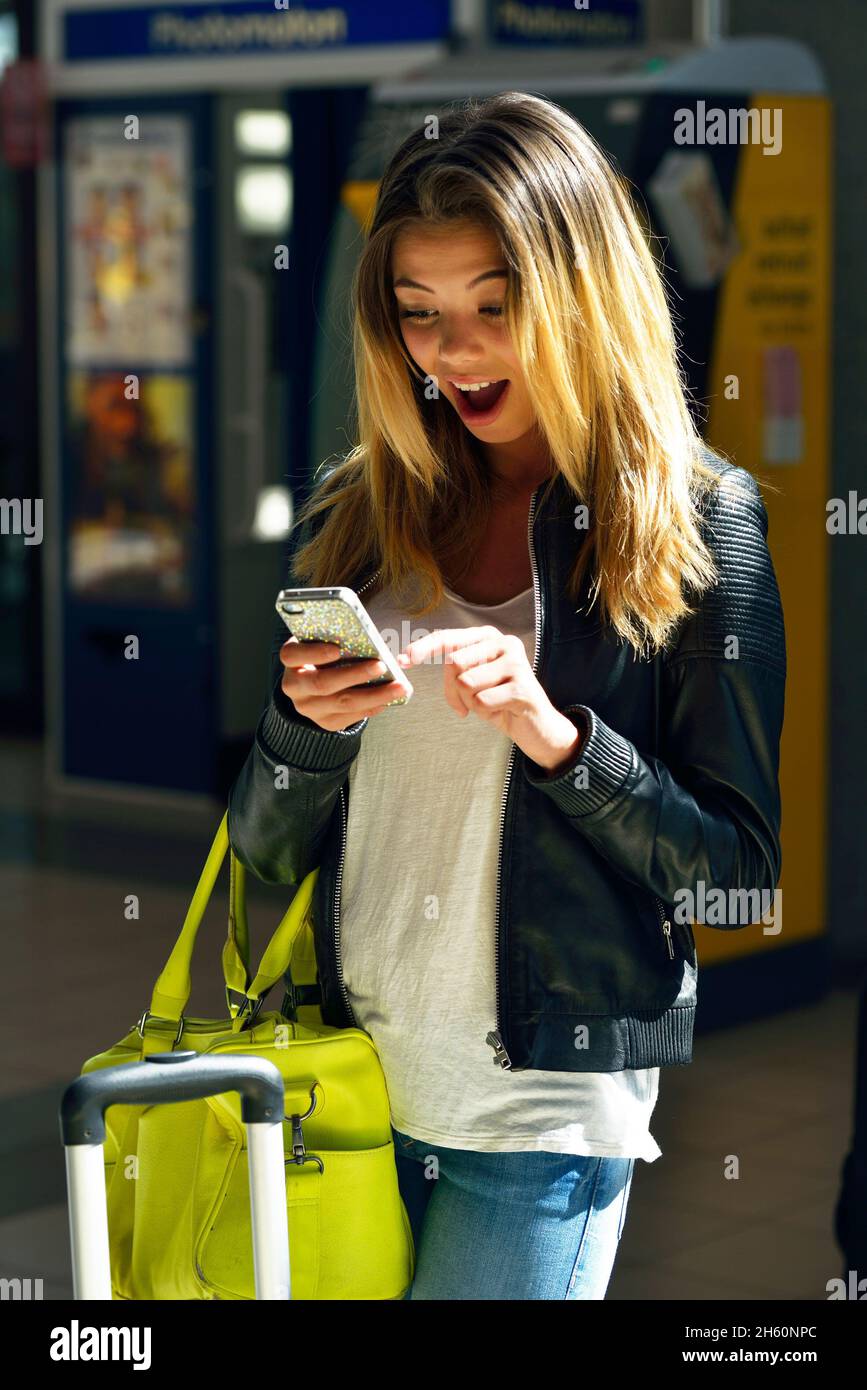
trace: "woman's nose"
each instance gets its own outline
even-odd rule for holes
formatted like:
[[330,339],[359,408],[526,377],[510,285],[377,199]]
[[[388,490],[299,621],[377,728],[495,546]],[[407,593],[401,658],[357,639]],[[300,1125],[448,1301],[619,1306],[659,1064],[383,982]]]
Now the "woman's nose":
[[480,359],[482,348],[477,323],[464,321],[443,322],[440,329],[439,356],[441,361],[448,369],[458,373],[465,368],[464,364]]

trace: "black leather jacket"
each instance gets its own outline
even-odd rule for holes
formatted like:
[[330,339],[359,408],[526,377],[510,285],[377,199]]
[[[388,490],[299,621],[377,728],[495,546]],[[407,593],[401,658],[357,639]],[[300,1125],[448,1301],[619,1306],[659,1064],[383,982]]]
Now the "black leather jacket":
[[[781,867],[778,767],[786,669],[784,622],[776,577],[766,542],[767,514],[757,484],[746,471],[708,454],[718,473],[735,472],[749,496],[714,488],[705,506],[703,532],[719,567],[720,581],[702,597],[662,656],[645,662],[586,611],[585,594],[576,608],[566,594],[566,580],[583,534],[575,528],[574,499],[560,476],[539,511],[533,494],[528,524],[536,607],[535,674],[557,709],[583,714],[589,733],[576,759],[552,776],[513,746],[500,809],[500,857],[495,930],[496,1022],[488,1036],[495,1062],[513,1070],[614,1071],[691,1062],[698,968],[692,930],[671,911],[678,890],[716,887],[774,893]],[[348,809],[348,769],[361,748],[366,719],[341,732],[328,732],[298,714],[279,688],[283,670],[277,654],[287,632],[278,618],[271,658],[271,695],[257,728],[253,747],[229,794],[228,827],[233,852],[256,876],[269,883],[299,884],[312,868],[320,866],[313,902],[313,926],[324,1023],[356,1027],[340,968],[339,923],[341,878]],[[360,592],[376,576],[373,567],[352,584]]]

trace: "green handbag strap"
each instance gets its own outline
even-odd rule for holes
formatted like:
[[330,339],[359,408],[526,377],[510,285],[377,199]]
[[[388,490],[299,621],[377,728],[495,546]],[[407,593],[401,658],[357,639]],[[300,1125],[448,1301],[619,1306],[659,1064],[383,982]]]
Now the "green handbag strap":
[[[288,968],[295,942],[305,925],[319,868],[310,871],[297,890],[292,902],[264,951],[257,974],[248,987],[241,950],[249,945],[244,899],[245,878],[242,866],[236,863],[234,881],[235,901],[230,910],[230,933],[223,950],[224,968],[228,959],[234,972],[230,978],[226,969],[227,984],[254,1001],[266,993]],[[192,990],[191,961],[199,928],[228,847],[227,813],[224,813],[191,901],[180,933],[154,988],[148,1013],[156,1017],[180,1023]],[[240,1013],[234,1021],[240,1026],[244,1019]]]
[[227,939],[224,945],[222,957],[223,970],[226,988],[244,994],[250,981],[249,972],[249,956],[250,948],[245,896],[246,874],[245,866],[237,859],[230,846],[229,914]]
[[256,976],[245,992],[249,1000],[255,1001],[265,994],[282,978],[290,964],[295,943],[306,923],[318,872],[318,867],[308,874],[299,887],[289,908],[271,938],[263,953]]
[[235,855],[230,845],[229,913],[227,938],[224,945],[222,959],[224,978],[227,988],[227,1002],[231,1012],[239,1007],[229,999],[228,990],[245,995],[250,984],[250,951],[249,932],[246,911],[246,867]]

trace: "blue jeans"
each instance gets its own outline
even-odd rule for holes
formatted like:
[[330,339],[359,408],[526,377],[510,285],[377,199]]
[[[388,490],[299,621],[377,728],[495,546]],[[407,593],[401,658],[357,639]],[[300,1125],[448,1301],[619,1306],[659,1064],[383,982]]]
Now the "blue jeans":
[[635,1159],[565,1155],[545,1151],[487,1152],[440,1147],[392,1129],[399,1186],[411,1224],[416,1250],[415,1277],[405,1299],[473,1300],[604,1299],[622,1232]]

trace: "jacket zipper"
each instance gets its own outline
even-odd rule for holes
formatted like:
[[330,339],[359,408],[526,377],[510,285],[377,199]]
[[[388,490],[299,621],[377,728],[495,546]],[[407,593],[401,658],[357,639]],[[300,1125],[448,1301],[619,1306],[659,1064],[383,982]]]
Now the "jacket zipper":
[[370,586],[381,571],[378,568],[355,593],[359,596]]
[[669,957],[674,960],[674,952],[672,942],[672,930],[670,921],[666,917],[664,906],[659,898],[654,895],[654,899],[659,917],[660,923],[667,945]]
[[351,1006],[342,973],[339,934],[339,922],[340,898],[347,831],[347,817],[344,786],[340,785],[339,792],[341,811],[341,847],[335,879],[332,914],[333,940],[337,980],[347,1015],[354,1027],[358,1026]]
[[[503,836],[510,783],[517,752],[517,745],[513,743],[510,754],[501,803],[499,838],[494,937],[495,973],[495,1029],[488,1032],[484,1041],[494,1049],[494,1063],[505,1069],[510,1069],[512,1065],[503,1037],[500,988],[502,965],[500,957],[500,916]],[[533,527],[538,489],[532,495],[528,519],[528,543],[531,565],[534,593],[536,640],[532,669],[536,675],[542,644],[541,620],[542,612],[533,535]]]
[[[342,973],[339,927],[340,900],[347,833],[347,815],[344,785],[340,785],[339,792],[341,811],[341,847],[336,870],[332,909],[332,932],[337,982],[340,990],[346,1013],[353,1027],[358,1026],[352,1009]],[[378,568],[356,592],[359,597],[369,587],[380,572]]]
[[[494,936],[495,964],[495,1029],[488,1032],[484,1041],[494,1049],[494,1062],[504,1069],[510,1069],[512,1064],[503,1039],[500,984],[501,974],[499,921],[500,915],[502,863],[502,841],[510,783],[518,746],[513,744],[509,760],[501,803]],[[332,914],[333,940],[337,979],[346,1012],[353,1026],[357,1026],[342,975],[339,936],[339,919],[340,897],[347,830],[347,819],[344,789],[341,785],[340,794],[342,822],[341,849],[336,872]],[[536,641],[532,670],[535,675],[542,644],[541,620],[542,616],[535,551],[533,539],[533,527],[538,489],[532,494],[528,522],[528,542],[533,580],[536,629]],[[661,899],[654,895],[654,900],[669,956],[673,960],[672,928]],[[356,592],[360,596],[373,582],[382,571],[378,568]]]

